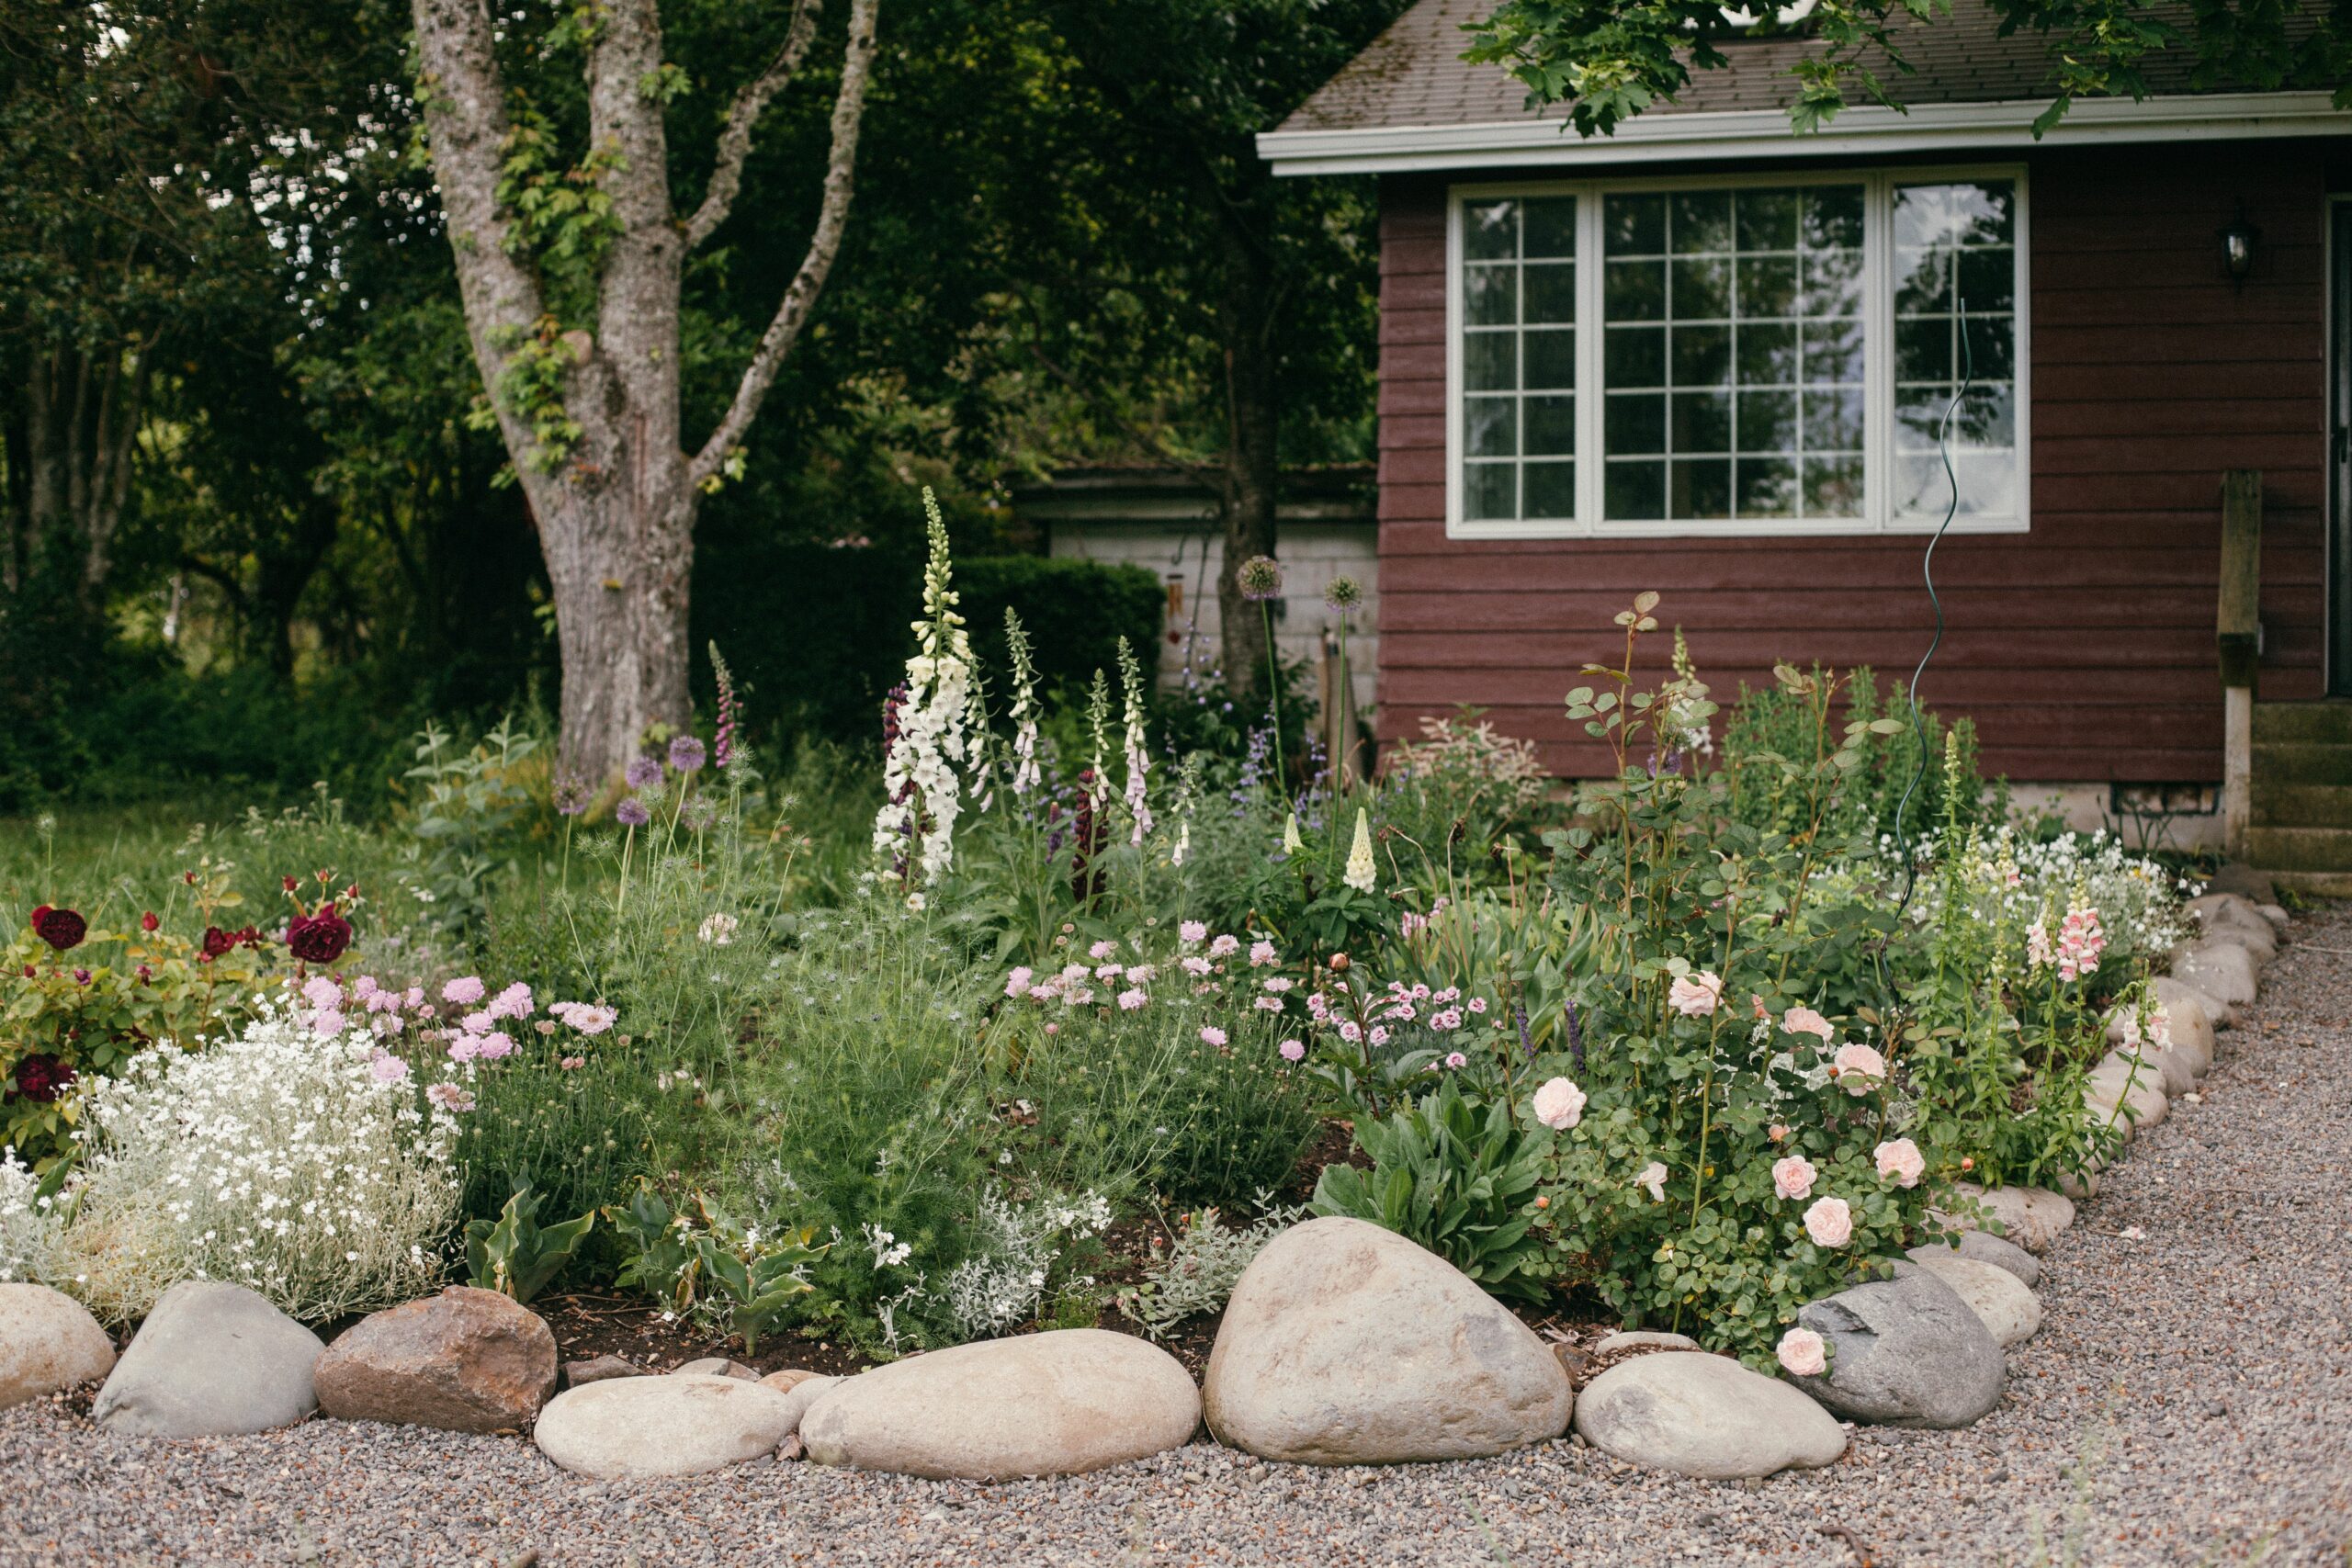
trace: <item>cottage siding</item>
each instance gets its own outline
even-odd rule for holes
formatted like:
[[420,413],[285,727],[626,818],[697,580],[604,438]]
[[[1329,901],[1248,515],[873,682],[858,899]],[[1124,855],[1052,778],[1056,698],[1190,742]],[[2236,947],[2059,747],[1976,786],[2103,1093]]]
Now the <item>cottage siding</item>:
[[[2254,467],[2266,473],[2263,698],[2322,695],[2325,419],[2324,227],[2329,148],[2308,141],[2050,151],[2030,155],[2031,533],[1948,536],[1935,558],[1950,630],[1922,690],[1931,706],[1976,718],[1988,770],[2031,781],[2212,782],[2221,778],[2222,702],[2213,647],[2222,471]],[[1414,736],[1419,716],[1476,704],[1505,731],[1535,738],[1556,773],[1605,772],[1605,754],[1566,721],[1560,700],[1582,664],[1616,657],[1609,618],[1638,591],[1654,588],[1720,695],[1768,682],[1776,660],[1909,672],[1933,627],[1918,573],[1924,537],[1493,541],[1449,540],[1444,533],[1444,203],[1448,177],[1410,175],[1384,182],[1380,398],[1381,731],[1385,740]],[[2221,276],[2217,235],[2242,202],[2262,236],[2256,275],[2239,287]]]

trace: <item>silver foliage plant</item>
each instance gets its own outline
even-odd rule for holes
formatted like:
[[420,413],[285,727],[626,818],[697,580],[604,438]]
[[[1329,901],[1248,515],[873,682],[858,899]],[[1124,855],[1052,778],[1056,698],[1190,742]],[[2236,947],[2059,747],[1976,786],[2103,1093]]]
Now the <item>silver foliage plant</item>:
[[1122,1314],[1143,1326],[1154,1338],[1164,1338],[1175,1325],[1193,1316],[1219,1312],[1226,1306],[1243,1272],[1274,1237],[1309,1216],[1307,1205],[1272,1205],[1270,1193],[1261,1190],[1256,1197],[1262,1217],[1243,1227],[1227,1226],[1217,1209],[1204,1209],[1186,1224],[1165,1258],[1148,1267],[1143,1285],[1121,1293],[1117,1304]]

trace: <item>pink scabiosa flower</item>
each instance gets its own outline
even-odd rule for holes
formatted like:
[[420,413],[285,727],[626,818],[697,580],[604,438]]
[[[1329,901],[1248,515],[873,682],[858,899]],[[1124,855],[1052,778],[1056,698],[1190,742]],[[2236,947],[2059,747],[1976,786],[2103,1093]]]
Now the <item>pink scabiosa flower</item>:
[[1279,955],[1272,942],[1261,940],[1252,943],[1249,950],[1249,962],[1253,966],[1268,966],[1279,963]]
[[1555,1131],[1568,1131],[1578,1125],[1588,1098],[1578,1086],[1566,1077],[1555,1077],[1538,1088],[1532,1098],[1532,1112],[1540,1123]]
[[500,1060],[515,1051],[515,1044],[511,1036],[502,1031],[481,1035],[476,1041],[476,1053],[479,1058],[486,1060]]
[[615,1009],[582,1003],[563,1003],[548,1010],[581,1033],[592,1036],[600,1034],[611,1028],[617,1016]]
[[1771,1168],[1776,1194],[1784,1201],[1797,1201],[1809,1197],[1817,1174],[1815,1168],[1802,1156],[1791,1155],[1774,1162]]
[[1781,1026],[1784,1031],[1793,1033],[1812,1033],[1826,1043],[1834,1037],[1835,1030],[1827,1019],[1816,1010],[1804,1007],[1795,1007],[1788,1010],[1782,1016]]
[[1882,1055],[1876,1049],[1859,1043],[1849,1043],[1838,1048],[1833,1059],[1832,1074],[1849,1095],[1858,1097],[1865,1095],[1887,1076],[1887,1066]]
[[486,987],[478,976],[469,976],[448,981],[442,988],[441,994],[444,1000],[453,1004],[469,1006],[480,1001],[486,993]]
[[1844,1247],[1850,1241],[1852,1233],[1851,1211],[1846,1201],[1832,1196],[1816,1200],[1805,1212],[1803,1222],[1808,1236],[1818,1246],[1833,1248]]
[[1108,940],[1101,940],[1091,944],[1088,951],[1091,957],[1098,961],[1111,959],[1117,952],[1117,945],[1115,942]]
[[343,1000],[342,987],[334,977],[327,976],[314,976],[306,981],[300,988],[300,994],[313,1010],[327,1010],[338,1008]]
[[560,1058],[559,1066],[562,1071],[576,1071],[585,1066],[586,1057],[580,1055],[568,1055]]
[[1198,920],[1184,920],[1180,923],[1179,931],[1181,940],[1187,944],[1198,943],[1205,940],[1208,932],[1205,923]]
[[1924,1174],[1925,1167],[1923,1156],[1914,1141],[1906,1137],[1880,1143],[1874,1150],[1874,1161],[1880,1176],[1894,1179],[1901,1188],[1915,1188]]
[[1227,1044],[1227,1036],[1225,1031],[1215,1026],[1204,1026],[1199,1032],[1199,1037],[1205,1043],[1211,1046],[1221,1048]]
[[1669,1006],[1685,1017],[1709,1016],[1714,1012],[1720,1001],[1723,980],[1712,972],[1701,972],[1693,976],[1675,977],[1669,991]]
[[424,1094],[428,1102],[442,1111],[453,1113],[471,1111],[475,1108],[476,1100],[473,1095],[454,1082],[441,1081],[428,1087]]
[[1241,943],[1238,938],[1230,934],[1220,934],[1211,942],[1208,951],[1209,956],[1214,959],[1228,957],[1240,951]]
[[1004,995],[1009,998],[1019,998],[1028,994],[1035,972],[1031,966],[1021,965],[1015,967],[1009,973],[1004,989]]
[[1812,1330],[1801,1327],[1792,1327],[1782,1336],[1776,1348],[1776,1358],[1784,1370],[1796,1376],[1819,1376],[1826,1370],[1826,1345],[1822,1336]]
[[1147,1004],[1148,998],[1145,991],[1138,987],[1128,989],[1118,994],[1117,1004],[1122,1010],[1132,1011],[1139,1010]]
[[485,1010],[466,1013],[460,1021],[460,1026],[469,1034],[481,1035],[488,1032],[494,1027],[496,1021],[491,1012]]
[[1302,1042],[1295,1038],[1282,1040],[1278,1047],[1278,1052],[1284,1060],[1295,1063],[1302,1060],[1306,1053],[1306,1047]]
[[517,982],[501,991],[489,1004],[487,1010],[493,1019],[520,1019],[528,1017],[536,1007],[531,987],[527,984]]
[[379,1053],[371,1058],[369,1065],[371,1077],[378,1083],[388,1085],[404,1082],[410,1076],[410,1068],[404,1060],[388,1053]]
[[1196,977],[1205,977],[1213,972],[1214,965],[1208,958],[1197,954],[1185,956],[1181,962],[1184,970]]

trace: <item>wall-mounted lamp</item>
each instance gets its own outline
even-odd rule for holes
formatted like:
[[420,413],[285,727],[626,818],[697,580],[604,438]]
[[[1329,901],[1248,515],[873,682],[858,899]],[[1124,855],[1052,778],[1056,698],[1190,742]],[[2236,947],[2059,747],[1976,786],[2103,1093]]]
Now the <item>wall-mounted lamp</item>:
[[2233,282],[2241,285],[2252,274],[2261,231],[2248,221],[2241,202],[2236,219],[2220,232],[2225,273]]

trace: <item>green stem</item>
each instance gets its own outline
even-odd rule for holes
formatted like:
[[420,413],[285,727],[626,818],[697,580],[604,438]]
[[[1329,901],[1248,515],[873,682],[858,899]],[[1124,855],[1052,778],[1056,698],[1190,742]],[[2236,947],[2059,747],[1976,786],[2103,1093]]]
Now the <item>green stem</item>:
[[1273,737],[1273,759],[1277,783],[1286,804],[1289,796],[1281,724],[1281,681],[1275,640],[1272,623],[1271,600],[1261,600],[1261,616],[1267,640],[1270,677],[1270,699]]
[[633,846],[634,824],[626,829],[624,853],[615,914],[619,915],[625,907],[631,852]]

